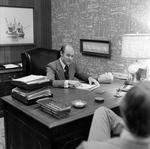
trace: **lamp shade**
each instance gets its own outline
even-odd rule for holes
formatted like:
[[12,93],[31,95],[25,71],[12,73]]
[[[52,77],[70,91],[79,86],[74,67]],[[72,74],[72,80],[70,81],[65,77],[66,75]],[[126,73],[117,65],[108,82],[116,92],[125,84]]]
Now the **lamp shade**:
[[150,34],[124,34],[123,36],[122,47],[122,51],[121,56],[123,57],[134,58],[138,59],[139,58],[145,59],[146,58],[150,58]]

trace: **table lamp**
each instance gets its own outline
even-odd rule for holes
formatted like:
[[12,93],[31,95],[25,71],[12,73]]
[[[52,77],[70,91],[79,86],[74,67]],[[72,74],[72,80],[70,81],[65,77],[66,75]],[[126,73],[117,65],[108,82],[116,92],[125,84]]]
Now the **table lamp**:
[[144,75],[142,74],[145,73],[146,80],[147,76],[147,68],[143,66],[143,68],[138,62],[138,60],[145,59],[150,59],[150,34],[124,34],[123,36],[122,47],[122,51],[121,56],[127,58],[132,58],[136,60],[136,62],[132,64],[128,67],[128,80],[129,84],[135,83],[139,82]]

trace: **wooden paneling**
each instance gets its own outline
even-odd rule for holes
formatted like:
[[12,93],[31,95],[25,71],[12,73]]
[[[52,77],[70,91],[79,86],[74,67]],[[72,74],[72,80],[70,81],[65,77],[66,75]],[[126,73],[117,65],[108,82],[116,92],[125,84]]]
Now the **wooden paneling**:
[[42,44],[47,48],[51,46],[51,20],[50,22],[51,18],[51,1],[49,0],[43,0],[42,7],[42,18],[43,16],[42,25],[42,30],[43,28],[42,35],[43,33],[42,37],[44,37],[42,40]]
[[[22,45],[4,46],[0,46],[0,64],[13,63],[17,62],[21,62],[21,54],[22,52],[35,47],[40,47],[51,48],[51,1],[47,0],[0,0],[0,5],[12,6],[29,7],[33,7],[34,9],[34,37],[35,45]],[[46,8],[48,9],[45,9]]]
[[42,18],[39,16],[42,16],[41,13],[42,15],[41,10],[41,0],[37,0],[35,1],[35,5],[34,12],[35,12],[34,19],[34,23],[35,29],[34,27],[35,33],[35,38],[36,36],[35,41],[35,42],[38,48],[39,47],[41,46],[41,41],[42,37],[41,39],[42,33],[41,35],[42,30],[41,21],[42,23]]
[[35,16],[36,32],[36,37],[37,37],[36,39],[37,43],[36,41],[37,46],[41,46],[41,45],[45,47],[46,48],[51,48],[51,1],[47,0],[36,0],[35,3],[35,9],[36,13]]
[[11,1],[13,0],[8,0],[8,5],[13,6],[14,5],[15,6],[19,6],[30,7],[34,7],[34,0],[15,0]]

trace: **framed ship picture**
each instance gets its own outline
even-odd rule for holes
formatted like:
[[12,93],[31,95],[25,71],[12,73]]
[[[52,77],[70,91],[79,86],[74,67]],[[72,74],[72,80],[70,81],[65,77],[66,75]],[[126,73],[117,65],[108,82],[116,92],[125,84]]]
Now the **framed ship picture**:
[[10,45],[23,44],[34,44],[34,29],[33,8],[23,7],[19,7],[1,6],[0,4],[0,46]]
[[107,58],[111,58],[111,42],[107,40],[96,40],[84,39],[80,39],[80,49],[81,53],[86,55],[97,56]]

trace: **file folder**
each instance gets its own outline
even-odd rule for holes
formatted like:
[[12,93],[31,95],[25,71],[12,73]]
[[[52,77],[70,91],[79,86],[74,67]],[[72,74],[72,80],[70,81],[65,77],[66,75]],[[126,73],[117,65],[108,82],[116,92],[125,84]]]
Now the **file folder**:
[[13,91],[11,93],[12,97],[26,104],[27,105],[35,104],[37,100],[45,97],[53,97],[53,95],[51,91],[50,87],[45,87],[32,91],[28,91],[21,89],[17,87],[11,90]]
[[28,91],[35,90],[41,88],[45,86],[52,86],[52,81],[47,78],[46,76],[36,75],[31,75],[17,79],[12,79],[11,84],[15,86],[23,89]]

